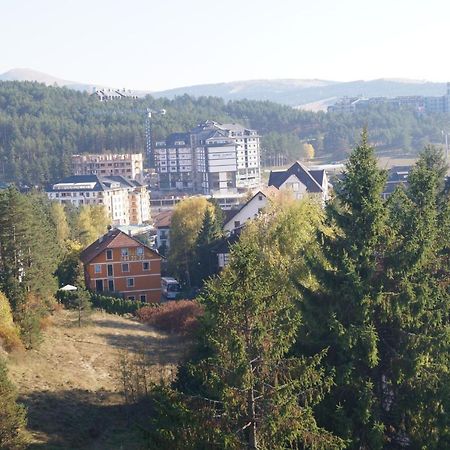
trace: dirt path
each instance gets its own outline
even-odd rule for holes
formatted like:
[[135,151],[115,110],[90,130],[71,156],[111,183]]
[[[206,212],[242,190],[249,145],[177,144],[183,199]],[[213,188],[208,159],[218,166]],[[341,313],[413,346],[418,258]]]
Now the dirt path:
[[133,351],[144,349],[148,352],[151,362],[155,364],[155,371],[164,375],[170,374],[184,354],[186,346],[179,337],[164,335],[134,320],[99,312],[94,313],[89,320],[91,324],[78,328],[74,312],[62,311],[53,316],[53,324],[44,334],[44,339],[39,348],[20,355],[12,355],[9,360],[10,376],[18,388],[21,399],[28,407],[29,427],[34,441],[31,448],[53,449],[72,448],[101,449],[117,448],[132,449],[141,448],[139,442],[130,442],[129,423],[124,412],[123,399],[118,391],[117,372],[118,357],[121,351]]

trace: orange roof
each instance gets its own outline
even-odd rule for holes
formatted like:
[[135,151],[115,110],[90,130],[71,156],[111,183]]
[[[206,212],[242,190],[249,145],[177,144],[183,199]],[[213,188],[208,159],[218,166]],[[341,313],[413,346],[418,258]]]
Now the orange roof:
[[92,259],[102,252],[109,248],[136,247],[145,247],[147,248],[160,257],[159,253],[142,243],[140,241],[117,229],[113,229],[95,241],[82,251],[80,255],[81,261],[85,264],[89,263]]
[[155,228],[162,228],[167,227],[168,229],[171,225],[171,221],[173,213],[172,209],[169,211],[164,211],[157,214],[153,217],[154,223]]

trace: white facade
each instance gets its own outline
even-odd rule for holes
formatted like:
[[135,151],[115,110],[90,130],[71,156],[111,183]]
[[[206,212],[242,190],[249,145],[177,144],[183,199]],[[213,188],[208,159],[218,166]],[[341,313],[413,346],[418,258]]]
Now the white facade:
[[102,177],[113,176],[122,176],[129,180],[136,180],[142,182],[144,177],[143,166],[143,155],[140,153],[125,154],[109,153],[103,154],[90,154],[72,155],[72,173],[75,175],[97,175]]
[[69,203],[76,207],[87,205],[102,205],[114,225],[137,225],[150,220],[150,206],[149,195],[146,187],[139,184],[135,185],[120,177],[114,180],[110,178],[100,179],[93,175],[87,176],[74,176],[53,185],[47,191],[48,198],[63,204]]
[[224,231],[230,233],[236,229],[242,226],[247,222],[257,217],[263,210],[267,206],[268,200],[266,195],[259,190],[250,200],[241,207],[242,208],[226,222],[223,227]]

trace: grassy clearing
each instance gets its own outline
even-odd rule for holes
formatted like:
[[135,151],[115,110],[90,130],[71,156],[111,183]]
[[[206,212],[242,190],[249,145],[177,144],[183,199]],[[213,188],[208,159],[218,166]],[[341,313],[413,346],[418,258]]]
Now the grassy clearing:
[[117,378],[118,357],[122,351],[135,352],[144,348],[154,366],[155,378],[170,378],[174,372],[177,364],[183,357],[186,350],[186,341],[177,336],[164,334],[134,320],[95,311],[86,326],[78,328],[76,312],[62,310],[53,316],[53,324],[45,331],[43,344],[36,350],[10,355],[8,363],[11,378],[17,386],[21,401],[28,407],[29,427],[33,441],[31,448],[40,449],[109,449],[139,449],[145,447],[145,443],[139,440],[139,433],[132,433],[138,418],[145,416],[145,405],[126,406],[120,393]]

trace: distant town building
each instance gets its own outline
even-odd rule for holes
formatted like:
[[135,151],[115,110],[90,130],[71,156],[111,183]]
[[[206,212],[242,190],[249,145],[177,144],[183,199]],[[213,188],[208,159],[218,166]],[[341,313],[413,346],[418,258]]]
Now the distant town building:
[[101,88],[94,88],[94,91],[92,95],[97,97],[101,101],[108,101],[126,99],[124,98],[138,99],[139,97],[138,95],[130,90],[126,90],[125,88],[121,89]]
[[150,220],[150,207],[149,194],[145,186],[135,180],[128,180],[121,176],[100,177],[96,175],[75,175],[66,178],[48,187],[46,191],[48,198],[63,204],[69,203],[77,207],[84,205],[103,205],[114,225],[137,225]]
[[122,176],[130,180],[136,180],[142,182],[144,174],[143,169],[143,155],[140,153],[129,153],[125,154],[111,153],[103,154],[82,154],[72,155],[71,161],[72,165],[72,173],[75,175],[89,175],[91,174],[101,176]]
[[171,222],[173,211],[164,211],[159,213],[154,216],[154,226],[156,230],[156,234],[155,247],[164,254],[166,254],[170,247],[170,234]]
[[136,239],[117,229],[113,229],[90,245],[81,253],[80,258],[84,266],[85,282],[89,290],[100,293],[109,294],[119,294],[128,299],[146,302],[160,302],[161,296],[161,256],[154,250],[146,246]]
[[223,124],[208,120],[196,127],[188,133],[176,133],[171,135],[164,141],[156,141],[154,150],[156,171],[159,177],[159,189],[164,190],[177,190],[208,195],[223,194],[258,188],[261,182],[260,169],[260,153],[259,136],[256,131],[235,123]]
[[408,108],[413,109],[419,112],[444,113],[450,113],[450,82],[448,82],[446,95],[440,96],[402,96],[390,98],[386,97],[362,98],[364,97],[344,97],[334,104],[329,106],[327,110],[329,112],[351,112],[363,109],[373,105],[387,104],[399,108]]

